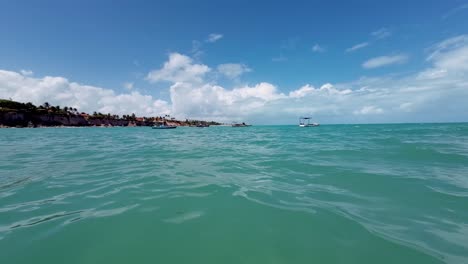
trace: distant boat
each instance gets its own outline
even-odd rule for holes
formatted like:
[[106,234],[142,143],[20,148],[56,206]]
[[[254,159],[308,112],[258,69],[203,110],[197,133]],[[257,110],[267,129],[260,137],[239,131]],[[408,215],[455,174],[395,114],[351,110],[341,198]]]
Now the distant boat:
[[311,118],[312,117],[300,117],[299,120],[299,127],[315,127],[321,125],[318,123],[312,123],[310,122]]
[[253,125],[250,125],[246,124],[243,122],[241,123],[232,123],[232,127],[249,127]]
[[172,126],[166,125],[160,124],[162,125],[156,125],[152,126],[152,129],[174,129],[178,127],[176,126]]
[[211,125],[207,124],[200,123],[195,126],[197,127],[202,127],[200,128],[208,127]]

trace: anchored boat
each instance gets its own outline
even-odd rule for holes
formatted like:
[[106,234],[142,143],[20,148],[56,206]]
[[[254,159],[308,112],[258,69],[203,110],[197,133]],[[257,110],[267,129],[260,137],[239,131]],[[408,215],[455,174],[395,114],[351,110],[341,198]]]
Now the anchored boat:
[[300,117],[299,120],[299,127],[315,127],[321,125],[318,123],[311,123],[311,117]]
[[250,125],[246,124],[243,122],[241,123],[232,123],[232,127],[249,127],[253,125]]
[[205,127],[209,127],[211,125],[204,123],[200,123],[196,125],[196,127],[205,128]]
[[166,122],[162,123],[156,124],[152,126],[152,129],[173,129],[177,128],[177,126],[169,125],[168,126]]
[[154,129],[173,129],[177,128],[177,126],[173,126],[159,125],[155,125],[151,128]]

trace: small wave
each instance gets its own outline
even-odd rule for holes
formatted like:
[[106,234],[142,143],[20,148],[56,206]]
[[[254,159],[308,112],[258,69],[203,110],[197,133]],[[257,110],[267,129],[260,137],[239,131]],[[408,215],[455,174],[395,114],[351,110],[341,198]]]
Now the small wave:
[[137,207],[140,205],[138,204],[133,204],[135,205],[131,205],[123,207],[110,209],[94,210],[90,212],[89,216],[92,217],[107,217],[116,215],[121,214],[127,211]]
[[182,215],[171,218],[165,219],[164,221],[169,223],[178,224],[198,218],[204,215],[204,212],[202,211],[194,211],[190,212],[184,213]]
[[17,222],[7,227],[0,227],[0,232],[5,231],[13,230],[14,229],[33,226],[42,223],[54,220],[63,217],[81,213],[81,211],[76,211],[74,212],[59,212],[54,214],[42,216],[34,217],[33,218]]

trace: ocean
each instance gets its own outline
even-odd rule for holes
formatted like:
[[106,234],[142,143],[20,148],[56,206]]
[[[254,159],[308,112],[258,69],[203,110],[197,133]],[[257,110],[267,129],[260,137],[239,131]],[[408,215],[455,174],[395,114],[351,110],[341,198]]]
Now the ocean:
[[242,128],[222,127],[197,128],[181,127],[171,130],[154,130],[148,127],[128,128],[66,128],[0,129],[0,264],[107,263],[328,263],[468,263],[468,124],[389,124],[385,125],[324,125],[319,127],[303,128],[296,126],[255,126]]

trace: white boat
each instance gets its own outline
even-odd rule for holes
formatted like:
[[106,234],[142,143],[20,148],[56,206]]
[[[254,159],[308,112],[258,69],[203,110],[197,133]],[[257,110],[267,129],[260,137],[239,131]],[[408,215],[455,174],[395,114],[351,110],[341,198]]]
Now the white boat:
[[300,117],[299,120],[299,127],[315,127],[321,125],[318,123],[311,123],[310,120],[311,122],[311,117]]
[[169,126],[159,125],[157,126],[153,126],[152,129],[174,129],[178,127],[174,126]]
[[177,128],[177,126],[169,125],[168,124],[164,122],[165,123],[159,123],[152,126],[152,129],[173,129]]

